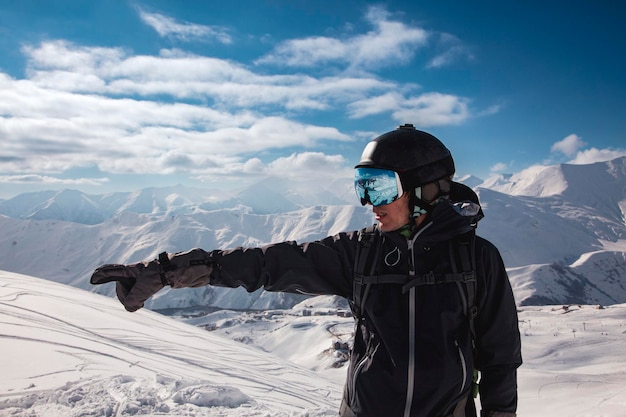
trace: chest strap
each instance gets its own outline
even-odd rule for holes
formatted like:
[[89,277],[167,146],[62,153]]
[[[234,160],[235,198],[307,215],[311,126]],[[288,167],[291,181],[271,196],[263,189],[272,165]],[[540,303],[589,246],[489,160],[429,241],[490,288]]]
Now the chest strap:
[[476,278],[474,272],[442,273],[437,274],[431,271],[427,273],[410,276],[399,274],[388,274],[364,276],[356,274],[355,279],[359,285],[378,284],[399,284],[403,285],[403,293],[405,293],[414,287],[429,285],[433,285],[451,283],[466,283],[475,282]]

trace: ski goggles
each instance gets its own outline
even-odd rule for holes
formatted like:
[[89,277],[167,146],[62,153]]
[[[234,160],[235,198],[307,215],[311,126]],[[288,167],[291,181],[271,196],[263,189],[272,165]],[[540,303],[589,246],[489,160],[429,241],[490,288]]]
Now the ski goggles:
[[395,171],[376,168],[361,167],[356,169],[354,182],[356,192],[362,205],[371,204],[374,206],[386,205],[398,199],[403,193],[403,191],[399,176]]

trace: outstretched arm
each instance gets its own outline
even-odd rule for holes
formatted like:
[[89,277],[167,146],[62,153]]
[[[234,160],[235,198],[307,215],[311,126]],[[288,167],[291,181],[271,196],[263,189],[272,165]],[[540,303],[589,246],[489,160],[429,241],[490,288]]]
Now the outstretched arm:
[[116,291],[118,298],[128,311],[135,311],[143,307],[146,300],[168,284],[173,288],[196,287],[207,285],[234,287],[242,286],[249,291],[254,291],[262,287],[269,291],[300,292],[314,294],[333,294],[348,297],[352,290],[352,269],[356,244],[356,233],[342,233],[319,241],[300,244],[293,242],[277,243],[258,248],[238,248],[208,252],[197,248],[187,252],[169,254],[163,253],[156,260],[128,265],[105,265],[95,270],[91,278],[91,283],[95,285],[116,281]]

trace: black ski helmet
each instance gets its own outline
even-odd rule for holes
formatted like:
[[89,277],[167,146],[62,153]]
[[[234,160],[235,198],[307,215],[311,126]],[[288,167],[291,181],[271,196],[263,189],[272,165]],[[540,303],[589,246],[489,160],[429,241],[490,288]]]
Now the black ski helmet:
[[442,142],[434,136],[426,132],[418,130],[411,124],[403,124],[393,131],[388,132],[374,139],[366,145],[359,162],[354,168],[369,167],[393,170],[398,173],[404,189],[411,190],[429,183],[435,182],[441,179],[450,179],[455,173],[454,162],[450,152]]

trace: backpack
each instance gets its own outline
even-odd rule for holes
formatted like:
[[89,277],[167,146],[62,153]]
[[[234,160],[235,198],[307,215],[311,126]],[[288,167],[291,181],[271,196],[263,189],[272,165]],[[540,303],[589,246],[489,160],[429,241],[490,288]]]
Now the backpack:
[[449,253],[452,272],[443,274],[432,272],[410,276],[399,274],[375,274],[375,269],[379,258],[382,245],[382,234],[376,230],[376,225],[359,230],[354,267],[353,298],[350,302],[351,309],[356,320],[359,321],[363,316],[362,306],[365,304],[371,285],[378,284],[402,284],[405,292],[416,286],[444,284],[454,282],[458,287],[463,305],[463,310],[468,319],[472,340],[475,340],[474,320],[479,312],[476,303],[476,271],[474,247],[475,239],[475,230],[456,236],[449,241]]

